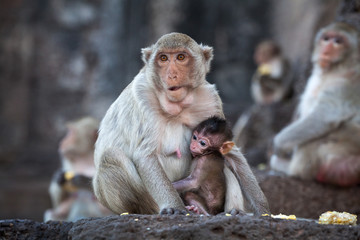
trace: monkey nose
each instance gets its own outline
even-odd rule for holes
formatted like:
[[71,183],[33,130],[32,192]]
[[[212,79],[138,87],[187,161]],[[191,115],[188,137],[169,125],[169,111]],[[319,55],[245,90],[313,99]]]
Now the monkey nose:
[[168,79],[171,80],[176,80],[177,78],[177,74],[171,73],[168,74]]

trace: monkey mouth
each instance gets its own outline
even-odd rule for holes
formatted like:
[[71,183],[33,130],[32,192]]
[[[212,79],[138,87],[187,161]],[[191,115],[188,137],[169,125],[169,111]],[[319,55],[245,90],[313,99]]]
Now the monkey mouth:
[[170,91],[176,91],[182,88],[181,86],[174,86],[167,89]]

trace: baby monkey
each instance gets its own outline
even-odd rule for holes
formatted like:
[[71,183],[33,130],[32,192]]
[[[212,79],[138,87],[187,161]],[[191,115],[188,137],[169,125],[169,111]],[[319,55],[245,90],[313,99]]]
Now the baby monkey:
[[190,150],[194,158],[191,167],[192,171],[190,175],[184,179],[174,182],[173,185],[177,191],[181,194],[187,209],[199,214],[214,215],[224,211],[224,207],[226,188],[224,169],[225,160],[223,156],[229,152],[235,144],[231,141],[233,137],[232,132],[230,128],[225,120],[217,117],[212,117],[200,123],[194,130],[190,146]]

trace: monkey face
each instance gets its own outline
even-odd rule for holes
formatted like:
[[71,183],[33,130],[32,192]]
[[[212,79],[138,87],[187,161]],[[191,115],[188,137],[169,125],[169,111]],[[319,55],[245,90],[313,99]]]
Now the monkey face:
[[331,31],[329,31],[324,33],[321,37],[319,44],[319,50],[318,63],[320,67],[324,69],[328,68],[331,64],[340,62],[343,58],[348,49],[349,45],[347,38],[343,35],[337,32]]
[[157,54],[156,61],[159,71],[159,75],[161,83],[166,93],[167,98],[172,102],[181,102],[188,95],[189,89],[194,88],[190,80],[191,79],[190,75],[193,70],[193,59],[190,53],[184,49],[176,49],[174,50],[168,50],[162,51]]
[[210,64],[213,57],[213,49],[207,45],[198,44],[191,38],[185,34],[177,33],[171,33],[165,35],[158,40],[157,43],[149,47],[142,49],[142,58],[145,64],[145,71],[147,76],[154,84],[158,92],[165,96],[167,101],[174,103],[180,103],[187,99],[193,90],[202,84],[206,83],[205,76],[210,69]]
[[209,139],[196,131],[193,134],[190,146],[190,150],[193,156],[194,157],[206,154],[210,148],[211,146]]
[[78,139],[76,130],[70,127],[69,126],[67,133],[63,139],[61,141],[59,145],[59,153],[64,156],[68,158],[72,158],[72,154],[73,156],[76,152],[77,151],[76,146],[80,145],[79,144],[79,139]]

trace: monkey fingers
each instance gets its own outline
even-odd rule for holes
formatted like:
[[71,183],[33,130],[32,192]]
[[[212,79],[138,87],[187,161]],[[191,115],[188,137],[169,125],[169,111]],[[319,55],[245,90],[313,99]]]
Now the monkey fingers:
[[57,184],[61,186],[65,184],[67,180],[65,176],[65,173],[67,173],[61,170],[59,171],[58,171],[54,174],[54,178],[53,178]]
[[186,209],[191,212],[198,214],[201,214],[202,213],[198,207],[194,205],[189,205],[191,206],[186,206]]

